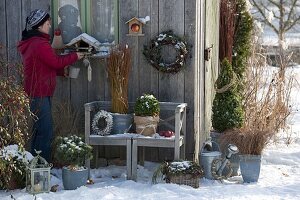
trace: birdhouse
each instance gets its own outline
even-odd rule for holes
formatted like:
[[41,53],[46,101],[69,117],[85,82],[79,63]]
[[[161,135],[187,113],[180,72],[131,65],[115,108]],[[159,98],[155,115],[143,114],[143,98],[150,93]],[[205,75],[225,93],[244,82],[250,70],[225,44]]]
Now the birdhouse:
[[128,24],[129,30],[128,34],[126,35],[131,36],[144,36],[142,29],[144,24],[145,24],[145,21],[142,20],[138,18],[134,17],[133,18],[127,21],[126,24]]
[[97,40],[91,36],[85,33],[84,33],[74,38],[67,44],[66,45],[66,49],[70,51],[82,52],[86,54],[95,54],[101,52],[101,43]]

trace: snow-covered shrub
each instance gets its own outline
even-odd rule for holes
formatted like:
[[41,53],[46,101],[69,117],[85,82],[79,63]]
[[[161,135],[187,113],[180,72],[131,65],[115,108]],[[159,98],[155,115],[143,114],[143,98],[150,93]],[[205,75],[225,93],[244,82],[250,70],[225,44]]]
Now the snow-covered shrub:
[[134,112],[136,116],[158,116],[160,111],[159,102],[153,95],[147,94],[145,94],[137,98],[134,108]]
[[58,137],[56,141],[56,158],[64,163],[65,163],[73,167],[76,166],[83,166],[84,164],[85,159],[91,159],[92,157],[92,147],[83,141],[81,137],[74,135],[72,135],[68,137]]
[[0,150],[0,189],[13,189],[25,187],[26,177],[26,166],[33,158],[33,156],[28,152],[23,149],[17,145],[9,145],[11,146],[7,146]]
[[[27,138],[28,138],[28,133],[29,127],[28,123],[31,112],[29,106],[29,99],[27,95],[24,91],[21,83],[22,81],[22,66],[18,64],[8,63],[5,58],[0,58],[0,116],[0,149],[7,145],[16,144],[20,146],[24,146]],[[7,77],[6,73],[8,65],[10,69],[10,73]],[[1,44],[0,49],[1,51]]]

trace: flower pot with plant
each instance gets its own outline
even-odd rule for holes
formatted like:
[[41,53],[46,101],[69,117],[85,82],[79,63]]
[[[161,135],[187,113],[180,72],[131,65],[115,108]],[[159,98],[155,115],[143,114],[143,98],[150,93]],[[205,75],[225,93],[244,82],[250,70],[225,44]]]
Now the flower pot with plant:
[[192,161],[175,161],[171,162],[165,162],[160,165],[154,173],[152,179],[152,183],[157,183],[157,179],[159,178],[163,178],[167,183],[173,183],[181,185],[181,184],[188,185],[192,187],[197,188],[199,187],[199,179],[204,176],[204,172],[201,166],[198,164]]
[[82,138],[75,135],[72,135],[68,137],[58,137],[56,141],[57,146],[56,153],[56,157],[64,162],[70,165],[63,167],[62,172],[62,176],[64,188],[68,190],[72,190],[77,188],[86,184],[88,177],[88,168],[84,167],[84,163],[86,159],[92,159],[92,147],[89,145],[83,142]]
[[133,114],[128,114],[128,88],[129,74],[131,67],[131,57],[130,50],[126,44],[126,46],[116,45],[110,49],[110,54],[108,58],[107,69],[111,95],[111,110],[113,118],[113,122],[112,133],[115,134],[121,134],[128,131],[132,125],[133,119]]
[[134,106],[134,111],[135,115],[134,118],[134,122],[136,126],[136,132],[143,135],[147,136],[151,136],[155,134],[159,120],[159,111],[160,113],[159,101],[152,95],[148,94],[144,94],[138,98],[137,99]]
[[[214,131],[211,135],[212,140],[220,144],[219,138],[225,130],[235,128],[240,128],[244,121],[244,112],[242,106],[242,98],[240,94],[237,89],[237,78],[234,72],[230,63],[226,58],[221,64],[221,71],[215,84],[216,93],[215,97],[213,101],[212,112],[212,124]],[[239,159],[238,155],[233,155],[230,160],[232,164],[233,171],[232,175],[236,175],[239,167]],[[224,155],[226,155],[227,144],[224,148],[220,147]]]
[[242,128],[240,129],[234,129],[225,131],[223,135],[220,138],[221,144],[227,143],[229,142],[236,145],[238,147],[240,155],[239,154],[240,162],[240,168],[241,172],[244,182],[257,182],[259,177],[261,162],[261,155],[263,150],[266,146],[273,135],[273,133],[269,131],[264,131],[256,129],[256,130]]

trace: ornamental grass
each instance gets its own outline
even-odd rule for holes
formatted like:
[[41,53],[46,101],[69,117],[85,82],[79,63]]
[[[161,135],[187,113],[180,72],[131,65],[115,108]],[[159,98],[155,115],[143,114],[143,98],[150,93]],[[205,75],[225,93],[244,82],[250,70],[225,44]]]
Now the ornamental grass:
[[[245,120],[241,129],[232,129],[226,130],[220,138],[221,148],[225,148],[229,142],[230,143],[237,145],[241,154],[249,154],[260,155],[272,138],[276,142],[276,133],[287,128],[286,120],[291,113],[291,107],[290,98],[291,92],[294,82],[294,76],[282,76],[282,70],[270,67],[267,64],[267,58],[261,45],[258,44],[258,40],[254,37],[257,36],[257,32],[254,32],[252,40],[253,45],[250,59],[248,61],[248,65],[245,72],[245,80],[243,98],[243,109],[245,113]],[[289,62],[288,55],[288,56],[280,61]],[[289,63],[285,63],[286,67]]]
[[[247,129],[254,130],[277,133],[281,129],[287,128],[286,119],[290,115],[291,109],[290,97],[292,88],[294,81],[294,77],[292,73],[290,77],[281,75],[281,70],[277,68],[268,67],[267,60],[264,50],[255,38],[256,33],[255,32],[252,41],[253,47],[251,56],[249,60],[245,75],[245,88],[243,96],[244,101],[243,105],[245,112],[245,123],[244,127]],[[290,61],[286,58],[281,61],[289,62]],[[286,66],[288,63],[285,63]]]
[[129,75],[131,67],[131,55],[130,50],[127,45],[125,46],[119,45],[115,45],[117,46],[112,47],[108,59],[107,68],[109,83],[110,83],[111,99],[112,103],[111,112],[126,114],[128,113],[128,87]]
[[220,137],[221,148],[223,149],[227,146],[228,142],[234,144],[238,147],[239,151],[240,154],[244,154],[244,155],[248,154],[255,155],[261,155],[262,152],[274,134],[273,132],[265,130],[260,130],[256,129],[252,130],[248,129],[249,130],[245,129],[241,128],[243,129],[236,129],[226,130]]

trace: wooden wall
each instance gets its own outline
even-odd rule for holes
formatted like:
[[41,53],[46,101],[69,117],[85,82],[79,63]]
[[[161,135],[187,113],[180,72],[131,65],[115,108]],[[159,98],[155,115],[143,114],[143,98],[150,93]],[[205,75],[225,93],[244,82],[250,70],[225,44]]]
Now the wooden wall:
[[[134,101],[137,97],[146,92],[152,92],[160,101],[181,102],[185,102],[188,104],[187,124],[187,136],[186,155],[189,159],[194,155],[195,143],[199,146],[206,136],[207,132],[210,128],[210,118],[211,92],[217,66],[217,53],[218,45],[217,41],[218,17],[218,1],[203,0],[119,0],[119,31],[118,35],[120,43],[127,43],[132,50],[132,68],[130,76],[129,89],[129,101]],[[75,79],[58,78],[57,88],[54,97],[62,102],[69,102],[80,111],[83,119],[83,104],[91,101],[100,100],[109,100],[110,96],[105,69],[105,59],[92,59],[92,82],[87,82],[87,71],[80,61],[77,65],[81,70],[79,77]],[[186,68],[179,73],[173,75],[160,73],[147,63],[142,54],[143,46],[160,33],[160,32],[172,29],[174,33],[185,37],[190,46],[190,57],[187,59]],[[5,45],[8,49],[6,56],[8,60],[13,61],[21,60],[16,50],[16,43],[20,40],[21,32],[24,26],[26,16],[32,9],[39,8],[50,10],[51,0],[0,0],[0,25],[4,31],[0,31],[0,43]],[[134,16],[141,17],[150,16],[150,20],[144,27],[144,37],[131,37],[126,35],[128,30],[126,22]],[[204,64],[203,55],[204,47],[209,46],[214,43],[213,52],[214,59]],[[83,131],[84,120],[80,120],[83,123],[79,125]],[[167,54],[165,59],[170,59]],[[204,36],[207,41],[203,42]]]

